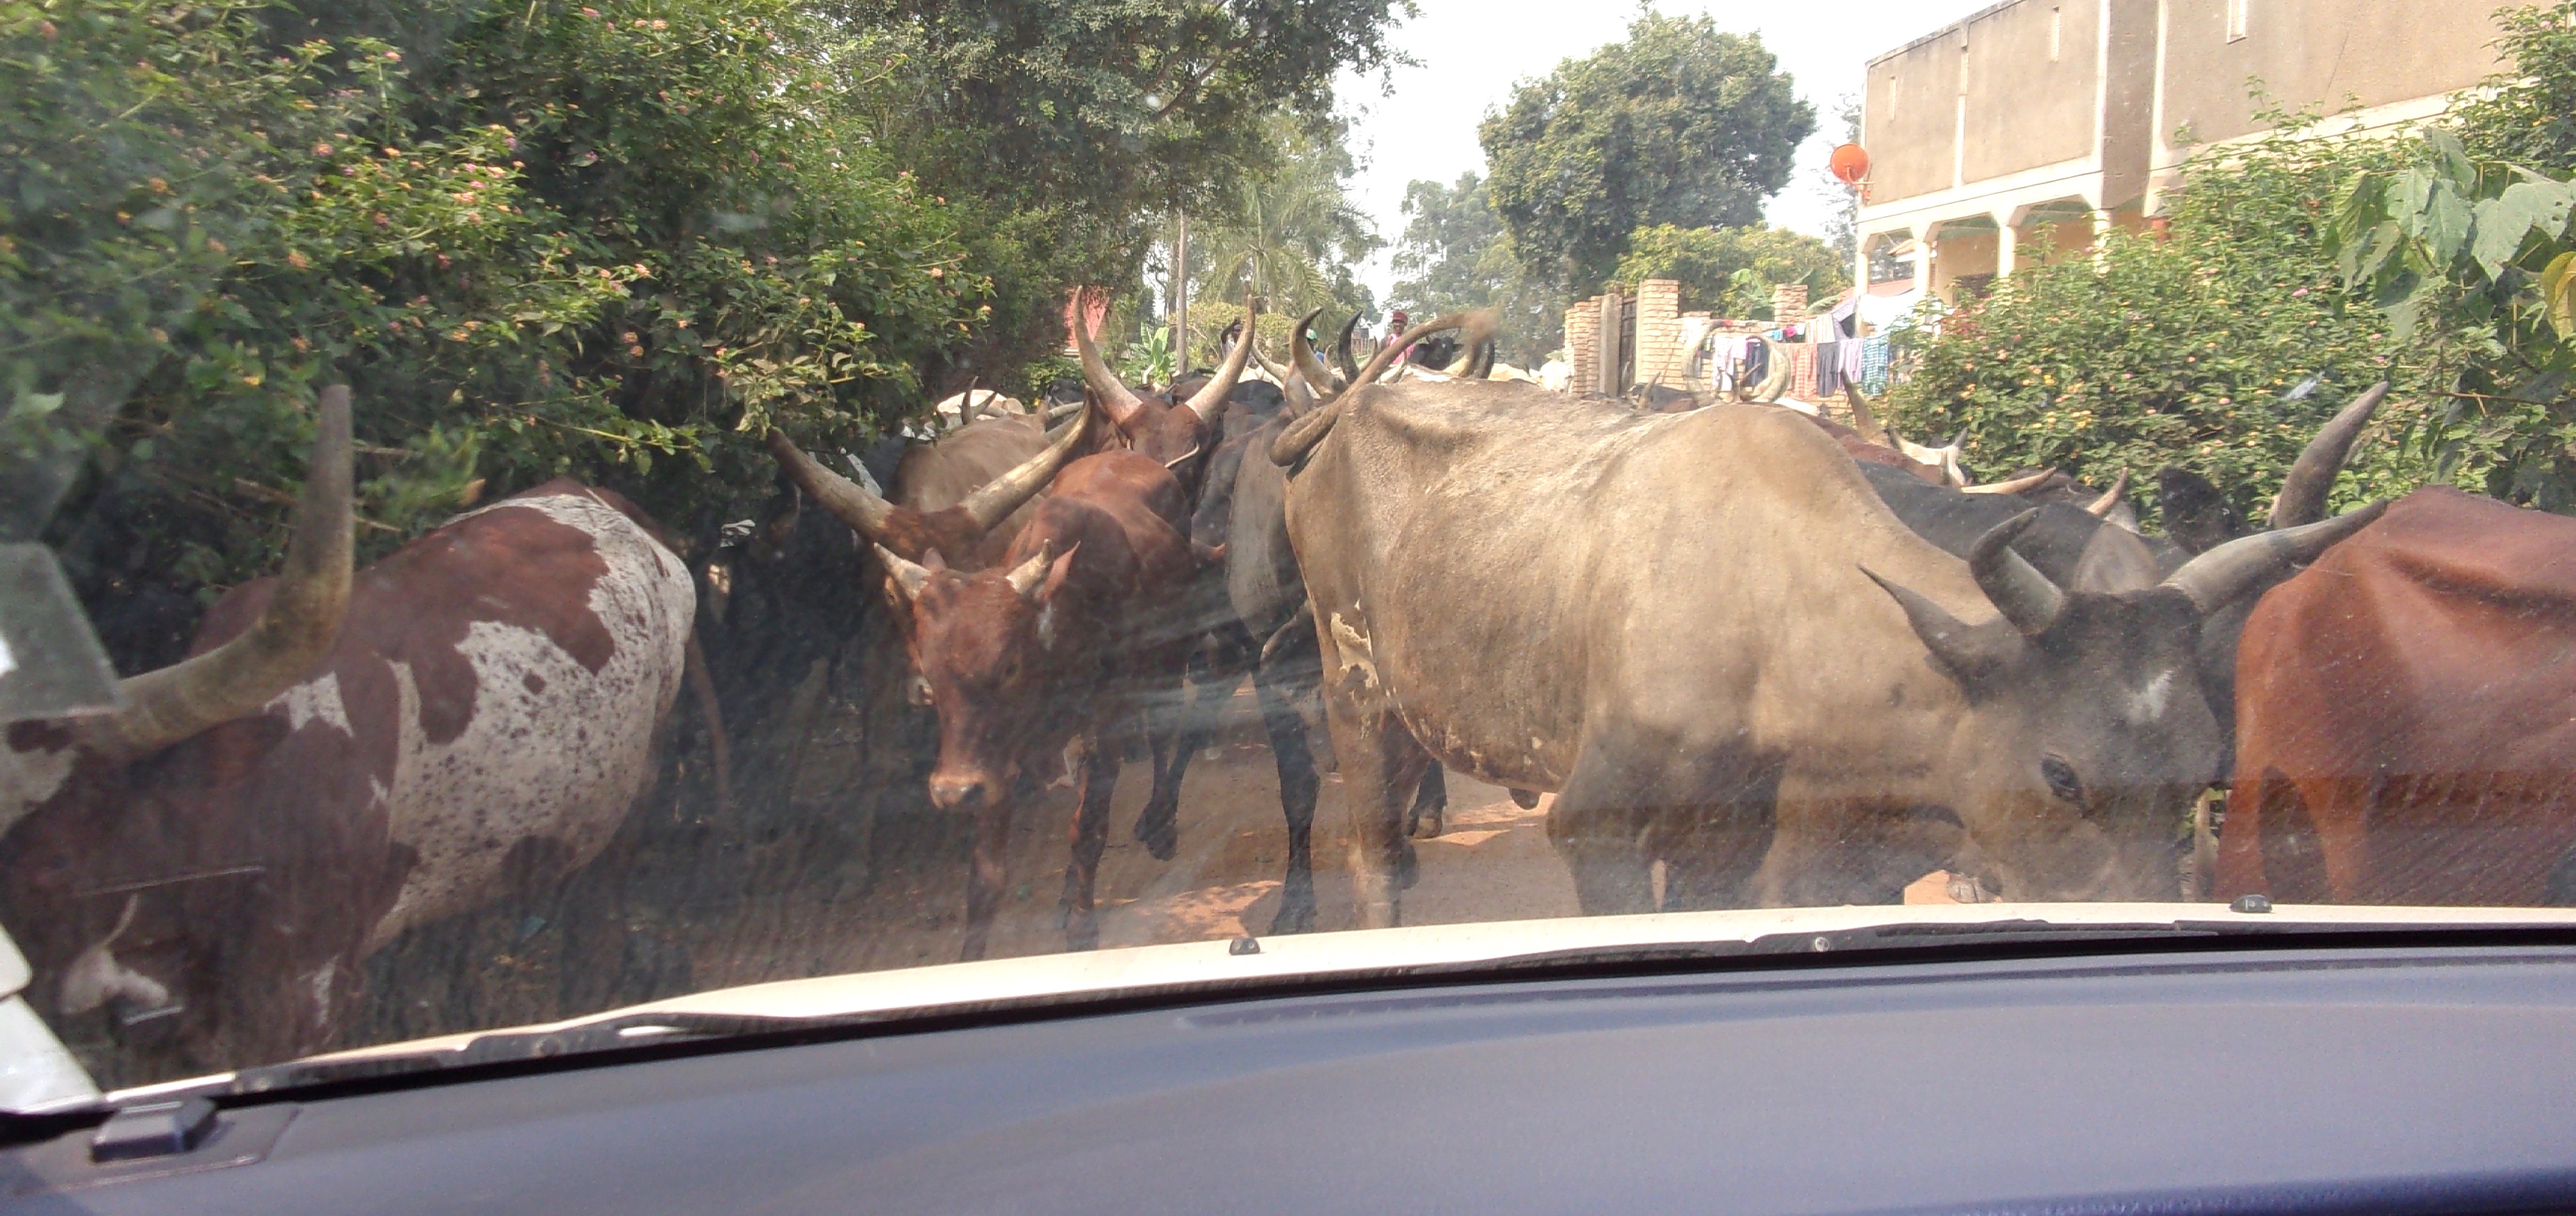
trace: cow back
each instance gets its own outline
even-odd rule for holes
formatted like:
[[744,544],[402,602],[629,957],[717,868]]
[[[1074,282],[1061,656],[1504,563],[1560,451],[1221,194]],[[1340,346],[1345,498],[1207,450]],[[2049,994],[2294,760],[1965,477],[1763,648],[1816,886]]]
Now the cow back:
[[2576,521],[2435,487],[2409,495],[2375,523],[2266,595],[2247,620],[2238,653],[2239,753],[2217,875],[2221,893],[2265,892],[2277,899],[2391,903],[2541,904],[2565,897],[2555,873],[2576,843]]

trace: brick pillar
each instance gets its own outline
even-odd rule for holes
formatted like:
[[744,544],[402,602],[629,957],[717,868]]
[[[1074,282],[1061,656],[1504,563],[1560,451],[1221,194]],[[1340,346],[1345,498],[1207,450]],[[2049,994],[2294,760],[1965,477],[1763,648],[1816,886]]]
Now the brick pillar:
[[1598,296],[1572,305],[1565,314],[1565,333],[1566,359],[1572,372],[1568,390],[1577,395],[1584,395],[1595,391],[1597,355],[1596,331],[1599,313]]
[[1679,312],[1679,284],[1677,280],[1648,279],[1639,283],[1636,331],[1637,350],[1635,364],[1637,383],[1679,387],[1683,369],[1682,353],[1677,349],[1680,339]]
[[1804,322],[1808,315],[1808,290],[1804,283],[1776,284],[1773,289],[1773,307],[1775,324],[1788,325]]

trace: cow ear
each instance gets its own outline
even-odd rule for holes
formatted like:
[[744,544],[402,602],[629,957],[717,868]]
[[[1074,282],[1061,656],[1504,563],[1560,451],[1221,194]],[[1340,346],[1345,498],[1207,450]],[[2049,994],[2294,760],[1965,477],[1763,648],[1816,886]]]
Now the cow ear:
[[1044,585],[1040,590],[1037,598],[1041,601],[1051,600],[1068,578],[1072,561],[1080,546],[1079,542],[1055,560],[1049,571]]
[[1862,571],[1896,600],[1913,630],[1929,651],[1934,662],[1973,699],[1980,697],[2001,677],[2016,650],[2025,644],[2017,631],[2004,621],[1981,626],[1964,623],[1927,597],[1881,577],[1864,567]]

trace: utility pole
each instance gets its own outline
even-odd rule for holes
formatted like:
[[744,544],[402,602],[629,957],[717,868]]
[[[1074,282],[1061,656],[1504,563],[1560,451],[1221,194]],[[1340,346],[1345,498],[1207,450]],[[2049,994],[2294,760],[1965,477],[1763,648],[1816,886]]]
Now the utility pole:
[[1173,381],[1177,382],[1188,374],[1189,363],[1186,355],[1188,290],[1186,275],[1188,251],[1186,212],[1176,212],[1176,231],[1172,246],[1172,258],[1170,296],[1172,303],[1172,335]]

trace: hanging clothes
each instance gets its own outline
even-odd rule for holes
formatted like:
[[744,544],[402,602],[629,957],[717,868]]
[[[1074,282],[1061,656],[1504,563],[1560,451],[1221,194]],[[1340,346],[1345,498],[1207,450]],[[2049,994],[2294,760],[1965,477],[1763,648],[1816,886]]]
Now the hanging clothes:
[[1874,396],[1883,394],[1889,386],[1889,373],[1891,357],[1890,341],[1885,337],[1874,336],[1865,340],[1862,345],[1861,385],[1864,393]]
[[1770,342],[1758,336],[1748,336],[1739,340],[1738,364],[1737,383],[1749,386],[1758,385],[1770,375],[1769,365],[1771,352]]
[[1804,400],[1813,400],[1817,395],[1817,371],[1814,345],[1798,343],[1785,346],[1790,362],[1790,381],[1786,395]]
[[1849,344],[1845,341],[1830,340],[1814,344],[1816,374],[1816,395],[1821,398],[1839,395],[1842,389],[1841,358],[1842,349]]

